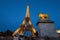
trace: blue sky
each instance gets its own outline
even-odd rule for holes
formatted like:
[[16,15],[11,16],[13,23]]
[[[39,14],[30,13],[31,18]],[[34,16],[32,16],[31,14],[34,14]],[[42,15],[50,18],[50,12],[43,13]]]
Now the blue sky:
[[36,29],[37,31],[37,27],[36,24],[38,21],[38,14],[39,12],[46,13],[50,16],[50,20],[51,20],[55,22],[54,25],[55,23],[55,28],[58,29],[60,28],[60,0],[0,0],[0,31],[4,32],[9,29],[9,30],[14,31],[18,28],[24,19],[26,11],[26,7],[28,3],[29,4],[30,10],[30,18],[32,22],[33,25]]

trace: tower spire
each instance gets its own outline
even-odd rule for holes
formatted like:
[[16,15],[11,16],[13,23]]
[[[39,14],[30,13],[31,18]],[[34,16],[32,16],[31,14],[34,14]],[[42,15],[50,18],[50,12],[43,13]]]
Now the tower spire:
[[26,12],[26,16],[24,17],[30,17],[29,14],[29,5],[27,5]]

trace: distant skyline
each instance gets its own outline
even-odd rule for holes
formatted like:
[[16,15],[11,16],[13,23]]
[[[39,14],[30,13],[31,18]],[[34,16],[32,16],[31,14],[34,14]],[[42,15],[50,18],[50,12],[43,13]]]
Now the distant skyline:
[[0,0],[0,33],[1,31],[4,32],[7,30],[15,31],[20,25],[23,21],[26,13],[26,7],[28,3],[29,7],[30,11],[29,9],[30,13],[30,20],[31,20],[33,25],[36,30],[37,30],[37,28],[36,24],[38,21],[38,14],[39,12],[46,13],[49,15],[50,19],[51,20],[55,22],[54,24],[56,29],[60,29],[60,0]]

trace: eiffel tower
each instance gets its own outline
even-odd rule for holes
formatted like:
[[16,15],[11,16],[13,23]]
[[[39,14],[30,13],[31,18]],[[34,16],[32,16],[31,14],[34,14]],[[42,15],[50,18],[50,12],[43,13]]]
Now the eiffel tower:
[[23,35],[25,31],[27,31],[31,32],[32,35],[35,36],[36,31],[33,26],[30,19],[29,12],[29,6],[27,5],[26,11],[26,15],[24,20],[20,26],[13,34],[13,36],[17,35],[19,33],[21,35]]

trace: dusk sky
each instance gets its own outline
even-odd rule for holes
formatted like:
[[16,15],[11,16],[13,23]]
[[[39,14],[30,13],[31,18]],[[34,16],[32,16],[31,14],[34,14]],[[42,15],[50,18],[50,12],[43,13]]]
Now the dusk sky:
[[5,32],[7,30],[15,31],[20,25],[23,21],[26,13],[26,8],[27,4],[29,4],[30,12],[30,18],[35,29],[37,30],[37,28],[36,24],[38,21],[38,14],[39,12],[46,13],[49,15],[50,19],[50,20],[54,21],[54,24],[56,29],[60,29],[60,0],[0,0],[0,32]]

